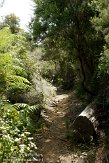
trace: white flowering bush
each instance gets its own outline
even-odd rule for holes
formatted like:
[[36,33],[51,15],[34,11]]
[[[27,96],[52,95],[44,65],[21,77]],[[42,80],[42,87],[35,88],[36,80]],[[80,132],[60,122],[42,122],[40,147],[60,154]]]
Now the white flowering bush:
[[37,158],[37,148],[34,142],[34,140],[31,133],[29,132],[23,123],[23,120],[22,122],[20,111],[19,111],[12,105],[7,102],[2,102],[1,100],[0,105],[0,163],[26,163],[30,161],[35,161]]

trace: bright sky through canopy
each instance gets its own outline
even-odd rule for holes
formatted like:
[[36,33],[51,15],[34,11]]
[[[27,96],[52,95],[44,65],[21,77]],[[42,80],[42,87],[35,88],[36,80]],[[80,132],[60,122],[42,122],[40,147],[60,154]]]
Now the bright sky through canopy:
[[[6,15],[13,13],[20,18],[21,22],[20,21],[21,27],[21,28],[26,29],[26,25],[27,26],[29,21],[30,21],[33,14],[33,5],[34,7],[33,2],[32,0],[4,0],[4,3],[3,7],[0,7],[0,18]],[[3,0],[0,0],[0,4],[1,3]]]

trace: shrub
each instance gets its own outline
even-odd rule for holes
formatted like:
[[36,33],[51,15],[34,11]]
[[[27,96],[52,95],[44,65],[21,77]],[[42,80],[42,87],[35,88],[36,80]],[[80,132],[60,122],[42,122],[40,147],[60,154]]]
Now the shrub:
[[[24,110],[25,109],[18,111],[15,106],[10,104],[7,102],[1,101],[0,104],[0,162],[7,162],[11,163],[15,162],[20,163],[28,162],[28,160],[33,160],[37,159],[37,155],[36,152],[37,148],[34,142],[33,143],[33,138],[31,132],[28,131],[29,124],[28,123],[29,116],[28,111]],[[26,104],[24,108],[27,108]],[[32,109],[29,110],[32,111]]]

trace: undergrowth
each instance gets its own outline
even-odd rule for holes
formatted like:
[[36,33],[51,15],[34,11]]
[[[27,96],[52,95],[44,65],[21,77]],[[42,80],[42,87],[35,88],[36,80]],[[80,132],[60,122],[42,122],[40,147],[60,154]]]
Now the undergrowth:
[[0,162],[3,163],[22,163],[26,162],[27,163],[30,161],[36,161],[37,159],[37,149],[36,145],[34,141],[34,133],[36,129],[36,126],[39,127],[40,127],[40,125],[38,126],[34,124],[38,124],[38,117],[36,121],[35,116],[32,121],[32,118],[30,113],[37,113],[36,116],[36,117],[40,116],[40,112],[37,107],[34,106],[30,107],[26,104],[19,104],[19,106],[18,108],[18,104],[14,105],[10,104],[7,100],[1,100],[0,103]]

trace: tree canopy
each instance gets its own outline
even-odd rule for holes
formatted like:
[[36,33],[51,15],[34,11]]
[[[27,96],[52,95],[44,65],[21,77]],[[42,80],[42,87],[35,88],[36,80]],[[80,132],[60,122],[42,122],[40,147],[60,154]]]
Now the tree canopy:
[[93,24],[92,25],[91,19],[97,16],[98,12],[97,8],[93,7],[90,0],[84,1],[78,1],[80,0],[72,1],[64,1],[52,0],[48,1],[44,0],[37,0],[36,2],[35,0],[36,7],[34,17],[31,26],[33,30],[33,36],[34,40],[38,42],[42,42],[44,45],[48,55],[53,53],[52,58],[56,57],[60,50],[62,51],[62,50],[66,51],[67,58],[66,62],[69,60],[74,63],[75,61],[78,70],[80,74],[82,83],[84,87],[85,88],[91,92],[92,88],[90,86],[93,79],[94,81],[96,77],[96,73],[99,61],[101,51],[103,50],[103,37],[101,32],[100,31],[96,31],[96,29]]
[[15,14],[11,13],[13,14],[6,15],[0,23],[0,28],[7,27],[9,27],[12,33],[18,33],[20,29],[20,21],[19,16],[18,18]]

